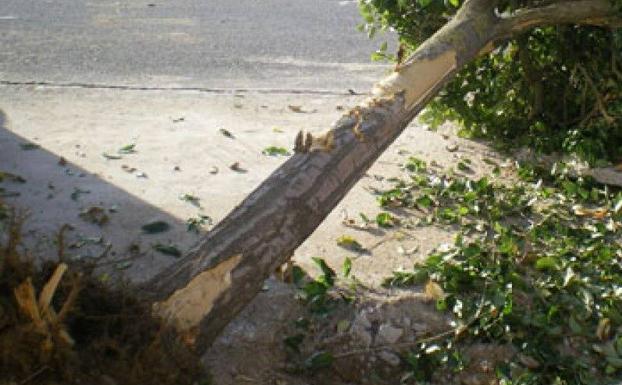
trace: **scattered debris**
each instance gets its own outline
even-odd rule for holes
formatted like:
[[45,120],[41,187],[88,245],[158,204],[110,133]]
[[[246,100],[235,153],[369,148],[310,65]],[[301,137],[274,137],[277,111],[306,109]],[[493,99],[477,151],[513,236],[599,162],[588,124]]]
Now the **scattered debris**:
[[115,269],[120,270],[126,270],[132,266],[134,262],[130,261],[122,261],[124,262],[119,262],[114,265]]
[[117,160],[122,159],[122,156],[113,154],[110,154],[105,152],[101,154],[103,157],[109,160]]
[[158,221],[151,222],[142,226],[141,228],[144,233],[151,234],[155,234],[165,232],[169,230],[171,226],[166,222],[160,220]]
[[184,117],[181,117],[177,118],[175,120],[175,117],[172,121],[173,123],[177,123],[185,121],[185,118]]
[[91,192],[90,190],[85,190],[75,187],[73,192],[71,193],[70,198],[75,201],[77,201],[81,195],[88,194],[92,193]]
[[17,174],[9,173],[11,172],[0,171],[0,182],[2,182],[6,180],[10,182],[19,183],[26,183],[26,179],[21,176]]
[[120,154],[132,154],[136,153],[136,144],[134,143],[130,144],[129,144],[122,147],[117,151]]
[[189,203],[196,207],[200,208],[201,207],[200,202],[200,198],[194,195],[187,193],[183,193],[179,198],[179,199]]
[[223,136],[233,139],[235,139],[234,135],[228,130],[224,128],[220,128],[219,131]]
[[345,235],[341,235],[336,241],[338,246],[339,246],[346,249],[357,252],[361,252],[365,251],[364,247],[354,238],[350,236]]
[[99,226],[102,226],[109,222],[109,217],[106,213],[105,209],[99,206],[92,206],[80,212],[79,217],[88,222],[93,223]]
[[274,156],[289,156],[291,155],[289,151],[282,147],[270,146],[261,151],[263,155]]
[[247,170],[242,168],[240,164],[240,162],[235,162],[229,166],[230,169],[237,172],[243,173],[247,172]]
[[154,249],[159,252],[166,255],[172,256],[178,258],[182,256],[181,252],[176,246],[171,244],[167,245],[162,244],[158,243],[153,246]]
[[307,112],[302,109],[302,106],[298,105],[288,105],[289,110],[296,113],[305,113]]
[[379,326],[377,337],[379,338],[379,342],[387,344],[393,344],[397,342],[404,333],[403,329],[395,327],[389,323],[385,323]]
[[[18,224],[11,223],[9,233],[0,235],[0,297],[2,301],[2,312],[0,318],[0,369],[3,384],[61,384],[76,385],[85,383],[107,385],[115,384],[140,385],[153,381],[162,385],[211,384],[198,358],[174,338],[173,331],[152,315],[152,307],[135,298],[126,288],[111,288],[105,285],[106,275],[94,276],[90,267],[82,268],[77,264],[45,262],[35,265],[19,255],[17,247],[20,230]],[[126,266],[121,262],[116,267],[122,269]]]
[[588,217],[596,219],[603,219],[609,214],[609,210],[605,207],[593,208],[594,209],[587,208],[581,205],[574,205],[572,208],[574,214],[580,217]]
[[394,216],[387,212],[382,212],[376,215],[376,223],[379,227],[388,228],[393,227],[395,226],[398,219],[394,217]]
[[446,145],[446,150],[449,152],[454,152],[458,151],[459,147],[457,144],[453,143]]
[[68,162],[67,161],[67,160],[62,156],[61,155],[58,161],[58,165],[61,166],[66,166]]
[[137,169],[135,167],[131,167],[125,164],[123,164],[122,166],[121,164],[121,169],[126,172],[129,173],[134,173]]
[[31,143],[21,143],[20,146],[21,149],[25,151],[35,150],[40,149],[41,146],[39,144]]
[[187,221],[187,231],[192,232],[199,233],[201,229],[204,225],[210,225],[214,222],[213,221],[209,216],[200,214],[199,216],[190,218]]

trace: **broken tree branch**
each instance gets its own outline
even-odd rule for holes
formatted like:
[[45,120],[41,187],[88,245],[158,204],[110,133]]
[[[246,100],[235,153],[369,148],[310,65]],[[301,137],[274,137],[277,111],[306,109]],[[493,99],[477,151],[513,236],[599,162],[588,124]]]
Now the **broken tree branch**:
[[536,26],[564,22],[584,22],[594,15],[604,18],[611,9],[606,0],[586,0],[557,3],[547,7],[520,12],[503,19],[494,14],[495,0],[468,0],[451,20],[418,48],[396,71],[375,86],[371,97],[337,121],[325,135],[298,134],[296,153],[271,175],[222,221],[189,253],[144,285],[143,296],[154,303],[154,309],[178,329],[187,342],[194,345],[199,352],[204,351],[227,324],[256,294],[273,270],[287,261],[297,247],[310,235],[389,145],[394,141],[417,114],[465,64],[493,49],[498,41]]

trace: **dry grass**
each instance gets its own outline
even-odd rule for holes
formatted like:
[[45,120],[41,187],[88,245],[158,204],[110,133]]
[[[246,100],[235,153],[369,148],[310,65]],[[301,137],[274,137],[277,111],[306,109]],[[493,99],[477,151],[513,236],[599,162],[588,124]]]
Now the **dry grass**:
[[209,383],[208,376],[203,371],[198,358],[179,343],[175,335],[151,314],[150,306],[135,299],[128,289],[111,289],[95,278],[88,268],[75,266],[62,261],[62,231],[59,235],[59,249],[49,255],[59,254],[59,260],[36,268],[26,255],[20,255],[21,230],[24,216],[3,206],[0,201],[0,227],[3,233],[0,237],[0,362],[1,384],[121,384],[125,385],[152,384],[194,384]]

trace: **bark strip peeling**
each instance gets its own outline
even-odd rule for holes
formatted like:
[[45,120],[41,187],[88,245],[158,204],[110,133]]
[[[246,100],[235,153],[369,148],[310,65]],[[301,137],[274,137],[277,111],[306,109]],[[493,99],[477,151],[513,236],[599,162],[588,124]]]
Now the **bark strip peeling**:
[[452,50],[448,50],[433,58],[426,60],[415,62],[408,66],[402,67],[374,86],[372,93],[375,97],[390,97],[400,92],[404,92],[405,100],[405,107],[408,111],[413,108],[419,103],[426,98],[433,89],[435,84],[439,78],[443,78],[457,69],[456,52]]
[[191,280],[188,285],[176,291],[168,298],[162,302],[154,304],[154,312],[174,325],[179,334],[183,336],[187,343],[193,344],[198,333],[197,326],[204,317],[213,307],[215,300],[225,293],[232,294],[228,290],[231,284],[231,272],[240,263],[241,255],[236,255],[225,260],[221,263],[210,269],[203,271]]

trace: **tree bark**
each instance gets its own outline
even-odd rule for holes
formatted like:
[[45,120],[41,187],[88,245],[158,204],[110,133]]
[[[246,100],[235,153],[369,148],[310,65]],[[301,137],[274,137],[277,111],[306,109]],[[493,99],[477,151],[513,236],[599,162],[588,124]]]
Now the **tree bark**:
[[[296,140],[296,153],[269,177],[221,222],[188,254],[145,285],[142,292],[145,298],[154,302],[154,309],[173,324],[182,335],[202,353],[223,328],[256,294],[273,270],[287,261],[294,251],[316,228],[389,145],[394,141],[408,124],[464,64],[493,49],[497,41],[541,24],[551,24],[555,10],[535,11],[532,18],[521,12],[503,18],[494,13],[495,0],[468,0],[455,17],[416,50],[414,54],[393,73],[375,87],[370,98],[337,121],[322,137],[299,134]],[[562,11],[562,22],[588,22],[592,20],[599,24],[613,12],[607,0],[562,2],[564,9],[572,9],[572,19]],[[574,7],[573,4],[585,5],[589,7]],[[575,11],[582,8],[584,13]]]

